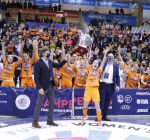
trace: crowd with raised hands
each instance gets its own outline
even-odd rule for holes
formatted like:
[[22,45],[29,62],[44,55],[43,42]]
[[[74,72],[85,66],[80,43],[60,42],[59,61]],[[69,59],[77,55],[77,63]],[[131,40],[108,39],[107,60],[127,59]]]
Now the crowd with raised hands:
[[[62,61],[67,55],[67,63],[60,68],[53,68],[53,72],[55,80],[55,86],[58,88],[85,88],[88,78],[88,73],[91,69],[93,65],[91,64],[97,63],[99,67],[101,65],[110,59],[119,66],[120,84],[121,88],[150,88],[150,67],[149,63],[150,55],[150,48],[149,41],[150,37],[148,33],[140,34],[132,34],[130,26],[128,27],[121,26],[117,24],[113,24],[112,22],[106,22],[102,21],[104,22],[99,22],[98,26],[91,26],[89,34],[93,40],[93,44],[86,48],[79,45],[82,36],[76,27],[68,29],[56,28],[53,24],[48,28],[40,26],[41,27],[35,27],[29,28],[25,23],[17,24],[6,24],[2,27],[1,32],[1,40],[0,44],[1,52],[1,59],[0,72],[1,86],[33,87],[35,87],[33,76],[34,74],[33,70],[34,64],[43,56],[41,52],[43,48],[47,48],[50,53],[49,57],[53,62],[58,63]],[[114,58],[107,57],[110,53],[114,53]],[[105,54],[106,58],[104,59]]]

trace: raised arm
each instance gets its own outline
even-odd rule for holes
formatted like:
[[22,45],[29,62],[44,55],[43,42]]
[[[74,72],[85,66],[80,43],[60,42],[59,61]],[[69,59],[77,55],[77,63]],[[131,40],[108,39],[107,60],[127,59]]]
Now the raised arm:
[[64,48],[66,44],[65,42],[62,42],[62,47],[61,52],[62,50],[61,55],[61,59],[62,61],[65,56],[65,49]]
[[62,59],[64,60],[60,63],[59,64],[57,63],[52,62],[52,66],[55,68],[59,68],[63,66],[70,58],[70,54],[66,54],[65,58]]
[[103,59],[100,66],[103,70],[104,65],[106,61],[106,57],[109,50],[109,48],[107,48],[104,50],[104,54]]
[[25,41],[23,39],[21,42],[21,46],[20,50],[19,55],[22,59],[23,56],[23,50],[25,43]]
[[36,40],[37,41],[33,41],[33,50],[32,61],[33,63],[37,61],[36,59],[38,56],[38,41]]

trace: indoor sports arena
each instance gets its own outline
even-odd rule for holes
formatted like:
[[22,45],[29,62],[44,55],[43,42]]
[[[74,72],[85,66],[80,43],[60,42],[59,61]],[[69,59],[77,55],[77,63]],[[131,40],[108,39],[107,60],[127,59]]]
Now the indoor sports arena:
[[150,0],[0,0],[0,139],[3,140],[150,140]]

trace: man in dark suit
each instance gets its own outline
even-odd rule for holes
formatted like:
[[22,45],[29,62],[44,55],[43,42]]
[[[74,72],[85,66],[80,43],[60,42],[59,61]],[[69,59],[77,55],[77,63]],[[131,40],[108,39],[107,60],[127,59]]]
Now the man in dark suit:
[[54,88],[55,82],[53,74],[53,67],[58,68],[62,67],[66,62],[66,60],[64,60],[59,64],[53,62],[49,59],[50,57],[50,53],[48,49],[49,48],[43,48],[41,52],[42,56],[36,63],[34,67],[34,78],[37,90],[38,90],[38,100],[36,104],[33,116],[33,119],[32,126],[36,128],[41,128],[41,127],[38,122],[39,117],[41,109],[42,106],[44,101],[45,95],[46,95],[48,99],[50,104],[49,107],[47,123],[47,125],[58,126],[53,120],[53,113],[55,100],[54,97]]
[[115,90],[118,91],[119,91],[120,83],[119,70],[118,65],[114,64],[114,55],[111,53],[109,53],[106,58],[106,54],[105,53],[106,61],[106,62],[103,67],[103,72],[100,79],[100,99],[101,97],[100,105],[102,113],[102,120],[106,121],[110,121],[107,117],[107,115],[109,104],[113,95]]

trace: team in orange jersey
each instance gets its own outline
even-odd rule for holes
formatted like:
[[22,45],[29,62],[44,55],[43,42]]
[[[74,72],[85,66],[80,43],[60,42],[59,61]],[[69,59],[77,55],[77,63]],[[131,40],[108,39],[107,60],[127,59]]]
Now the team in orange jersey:
[[33,87],[35,86],[34,82],[32,78],[32,67],[33,65],[36,61],[36,59],[38,55],[38,50],[37,46],[38,48],[37,44],[38,46],[37,42],[34,42],[33,45],[33,51],[34,49],[33,54],[31,59],[28,53],[22,53],[23,48],[24,46],[24,42],[22,42],[20,53],[21,58],[22,56],[21,69],[21,86],[24,87]]
[[62,78],[61,87],[64,88],[72,88],[73,86],[72,82],[72,78],[75,77],[77,69],[76,68],[74,64],[72,64],[68,61],[61,69],[60,67],[60,74]]
[[[15,55],[8,55],[6,59],[5,50],[4,48],[5,46],[3,43],[2,48],[2,56],[3,64],[2,77],[1,75],[2,81],[2,86],[15,86],[14,81],[14,72],[16,68],[21,62],[22,59],[19,57]],[[13,62],[14,57],[15,57],[19,60],[17,62]]]
[[80,66],[81,67],[77,68],[74,84],[74,87],[77,88],[85,88],[86,80],[86,70],[85,66],[86,68],[85,62],[86,61],[82,60],[80,62]]
[[92,99],[92,101],[94,101],[96,109],[97,117],[97,119],[100,126],[101,122],[101,112],[99,104],[100,99],[99,92],[99,78],[102,72],[102,70],[103,69],[99,68],[99,63],[96,59],[93,63],[91,68],[89,68],[89,71],[88,69],[86,73],[87,77],[86,86],[84,96],[83,114],[83,121],[84,123],[87,116],[88,106],[90,100]]
[[93,103],[94,102],[96,109],[97,118],[99,126],[101,125],[101,111],[99,103],[100,101],[99,86],[100,86],[99,83],[100,75],[101,77],[103,67],[106,60],[106,56],[109,50],[108,47],[105,51],[104,49],[104,56],[100,66],[99,68],[99,62],[96,60],[94,61],[92,65],[87,68],[86,77],[87,75],[86,86],[84,96],[83,114],[83,122],[85,122],[87,115],[89,101],[92,99]]
[[126,87],[127,88],[139,88],[140,87],[140,83],[141,75],[138,73],[137,72],[138,65],[136,63],[133,68],[128,70],[127,73]]

